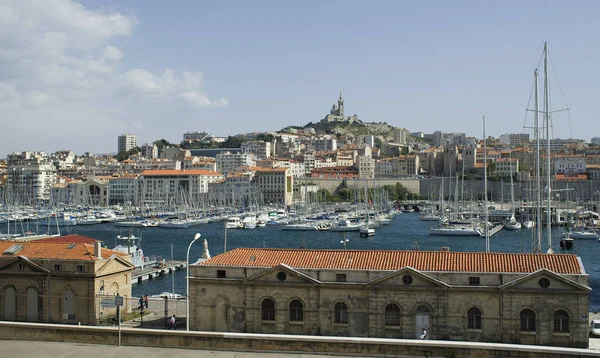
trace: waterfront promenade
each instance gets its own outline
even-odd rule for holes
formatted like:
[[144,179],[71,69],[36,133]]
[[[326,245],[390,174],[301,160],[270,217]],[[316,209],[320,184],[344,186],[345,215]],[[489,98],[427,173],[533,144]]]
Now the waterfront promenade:
[[61,358],[71,357],[104,358],[142,357],[149,358],[159,357],[188,358],[208,357],[215,358],[274,358],[278,357],[291,358],[312,358],[335,357],[345,357],[341,355],[308,354],[279,352],[245,352],[166,348],[159,348],[135,346],[121,346],[58,342],[29,341],[13,340],[0,340],[0,349],[5,357],[35,358],[46,357]]
[[[222,358],[273,358],[277,357],[290,358],[316,358],[339,357],[370,357],[366,355],[341,355],[307,354],[295,352],[252,352],[188,349],[143,347],[139,346],[120,346],[77,343],[11,340],[0,340],[0,349],[4,356],[12,357],[31,358],[48,357],[61,358],[85,356],[87,358],[107,358],[138,357],[152,358],[157,357],[195,358],[199,357]],[[589,356],[600,356],[600,338],[590,338]]]

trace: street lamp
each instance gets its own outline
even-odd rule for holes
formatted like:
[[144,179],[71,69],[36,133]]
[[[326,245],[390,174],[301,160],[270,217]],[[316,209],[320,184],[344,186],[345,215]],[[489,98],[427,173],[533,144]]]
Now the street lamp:
[[200,233],[196,233],[193,240],[192,241],[189,245],[188,247],[186,259],[186,270],[187,268],[186,277],[186,330],[189,331],[189,318],[190,320],[189,313],[189,304],[190,300],[189,289],[189,254],[192,244],[201,237]]

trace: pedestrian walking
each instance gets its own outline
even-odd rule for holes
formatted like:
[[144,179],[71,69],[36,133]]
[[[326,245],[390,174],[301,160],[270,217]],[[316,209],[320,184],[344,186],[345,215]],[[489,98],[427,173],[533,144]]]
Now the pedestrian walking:
[[170,319],[170,325],[169,329],[177,330],[176,329],[176,320],[175,315],[174,313]]
[[146,294],[144,298],[144,304],[146,309],[148,309],[148,295]]
[[140,296],[139,301],[138,300],[139,305],[138,309],[141,310],[143,310],[144,306],[144,297],[142,296]]

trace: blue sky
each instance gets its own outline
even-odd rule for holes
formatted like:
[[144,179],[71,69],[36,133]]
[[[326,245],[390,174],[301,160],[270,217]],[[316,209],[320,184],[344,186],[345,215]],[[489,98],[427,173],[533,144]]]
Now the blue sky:
[[347,114],[355,113],[365,122],[384,122],[413,131],[465,132],[470,136],[482,137],[482,115],[486,114],[488,135],[524,132],[523,126],[532,124],[525,111],[532,88],[534,67],[538,66],[544,41],[550,42],[552,109],[565,108],[561,87],[571,112],[553,115],[553,137],[589,139],[600,134],[595,125],[594,99],[598,97],[597,45],[599,1],[418,1],[170,1],[54,1],[47,8],[16,0],[0,6],[0,50],[0,114],[3,127],[9,129],[0,141],[0,155],[14,151],[71,149],[78,154],[88,151],[96,153],[115,152],[119,133],[136,133],[140,144],[162,138],[178,143],[186,131],[205,131],[222,136],[253,131],[277,130],[289,125],[301,125],[322,119],[343,89]]

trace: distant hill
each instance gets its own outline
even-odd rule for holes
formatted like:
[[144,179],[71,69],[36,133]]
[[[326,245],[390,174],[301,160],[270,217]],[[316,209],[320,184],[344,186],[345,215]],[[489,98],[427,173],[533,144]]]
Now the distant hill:
[[337,122],[325,123],[321,122],[313,123],[311,122],[302,127],[293,127],[297,129],[302,129],[313,128],[318,136],[326,134],[349,137],[355,137],[361,135],[371,135],[383,142],[393,141],[395,130],[398,128],[406,132],[406,137],[409,144],[417,141],[421,138],[414,138],[407,129],[392,126],[384,122],[376,123],[356,122],[352,123],[346,122]]

